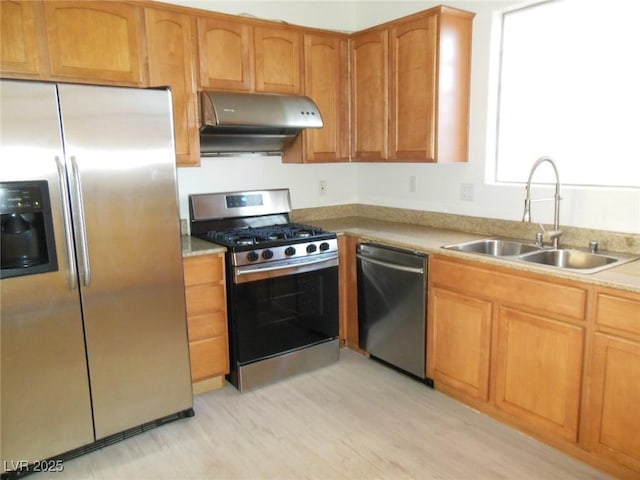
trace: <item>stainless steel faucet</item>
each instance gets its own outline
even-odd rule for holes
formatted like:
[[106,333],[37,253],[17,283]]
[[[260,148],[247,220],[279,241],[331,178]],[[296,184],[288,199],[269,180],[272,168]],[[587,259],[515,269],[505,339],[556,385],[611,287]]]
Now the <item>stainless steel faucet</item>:
[[[554,200],[554,223],[552,231],[545,231],[541,224],[540,225],[543,231],[549,235],[553,241],[553,248],[559,248],[559,238],[562,232],[559,228],[559,218],[560,202],[561,198],[560,193],[560,181],[557,167],[554,161],[549,157],[540,157],[533,165],[530,172],[526,186],[526,196],[524,205],[523,222],[531,222],[531,203],[541,201]],[[545,162],[550,163],[553,168],[556,179],[555,193],[553,198],[546,198],[531,200],[531,181],[534,173],[538,166]],[[541,237],[537,236],[538,240]]]

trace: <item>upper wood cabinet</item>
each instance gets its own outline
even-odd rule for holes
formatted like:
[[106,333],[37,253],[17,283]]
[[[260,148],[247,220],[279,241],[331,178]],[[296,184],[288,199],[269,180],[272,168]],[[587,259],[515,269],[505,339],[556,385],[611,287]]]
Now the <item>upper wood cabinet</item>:
[[282,93],[301,93],[302,37],[298,30],[279,26],[269,27],[254,24],[248,21],[234,20],[224,16],[208,16],[198,18],[198,37],[200,68],[199,86],[204,89]]
[[194,34],[195,26],[191,16],[166,10],[145,7],[145,22],[148,57],[149,83],[152,86],[170,86],[172,91],[177,162],[178,166],[196,166],[200,164],[199,140],[195,70]]
[[352,159],[358,161],[467,162],[469,107],[472,13],[441,6],[353,35],[351,40],[352,110]]
[[141,7],[133,3],[98,1],[43,1],[46,29],[46,33],[51,75],[53,79],[72,81],[140,86],[145,83],[142,74],[143,68]]
[[437,15],[423,17],[394,24],[389,30],[390,44],[390,90],[389,113],[389,159],[401,161],[433,161],[435,157],[435,127],[436,83],[436,45]]
[[323,118],[323,127],[318,129],[305,129],[291,148],[284,152],[283,161],[287,163],[308,163],[348,161],[349,155],[348,62],[347,64],[348,44],[346,34],[330,34],[310,33],[304,35],[304,53],[303,57],[304,73],[304,94],[312,99],[317,104]]
[[202,89],[246,91],[252,90],[254,79],[253,66],[254,62],[253,29],[249,24],[241,21],[233,21],[226,18],[212,17],[200,17],[197,21],[200,72],[199,85]]
[[39,4],[35,2],[4,0],[0,2],[0,73],[27,77],[40,74],[40,68],[37,44],[37,34],[38,30],[37,19]]
[[302,37],[300,31],[276,27],[271,28],[256,26],[254,30],[255,60],[255,90],[259,92],[267,92],[297,94],[301,93]]
[[351,85],[351,156],[353,161],[377,161],[386,160],[388,156],[387,134],[388,130],[388,31],[384,29],[354,34],[350,40]]

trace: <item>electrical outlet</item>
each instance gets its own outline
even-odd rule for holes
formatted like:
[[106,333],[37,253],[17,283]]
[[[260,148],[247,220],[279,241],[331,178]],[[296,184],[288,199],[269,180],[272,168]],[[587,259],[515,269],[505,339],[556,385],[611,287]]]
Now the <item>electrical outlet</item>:
[[460,187],[460,199],[463,201],[473,201],[474,199],[474,185],[471,183],[462,183]]
[[325,195],[327,191],[327,185],[326,180],[320,180],[319,183],[319,194],[321,195]]
[[409,192],[411,193],[415,193],[416,191],[416,176],[412,175],[410,176],[409,177]]

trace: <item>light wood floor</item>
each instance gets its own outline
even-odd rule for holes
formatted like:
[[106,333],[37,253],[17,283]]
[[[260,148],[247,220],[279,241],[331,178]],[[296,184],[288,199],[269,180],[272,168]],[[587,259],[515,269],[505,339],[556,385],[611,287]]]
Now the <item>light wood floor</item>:
[[338,364],[254,391],[241,394],[230,385],[194,398],[195,417],[174,422],[66,463],[63,474],[38,474],[29,478],[76,479],[422,479],[581,479],[604,479],[609,477],[559,452],[489,418],[407,377],[349,350],[342,350]]

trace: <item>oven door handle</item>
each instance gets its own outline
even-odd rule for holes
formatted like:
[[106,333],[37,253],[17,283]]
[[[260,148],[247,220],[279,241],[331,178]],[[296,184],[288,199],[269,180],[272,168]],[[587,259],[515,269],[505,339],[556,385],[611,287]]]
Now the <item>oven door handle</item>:
[[307,260],[302,263],[290,263],[270,266],[244,267],[238,267],[234,269],[234,283],[238,284],[270,278],[275,278],[300,273],[309,272],[332,267],[338,266],[338,259],[337,255],[333,255],[329,258],[320,258],[312,260]]

